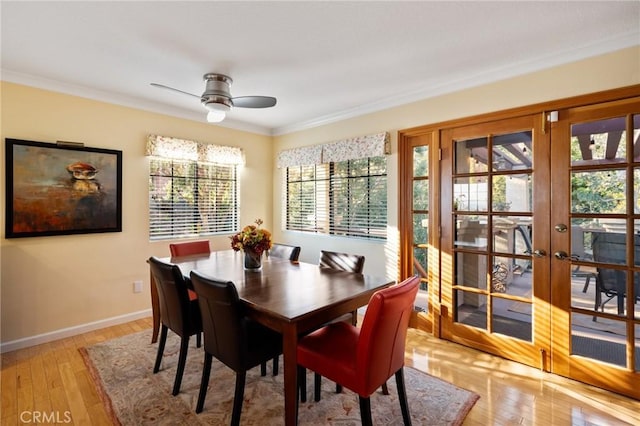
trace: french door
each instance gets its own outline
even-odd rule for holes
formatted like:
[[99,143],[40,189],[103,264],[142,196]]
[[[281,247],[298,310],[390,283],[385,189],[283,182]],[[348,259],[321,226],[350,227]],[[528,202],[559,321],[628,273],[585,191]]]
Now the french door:
[[443,130],[441,134],[441,252],[442,296],[441,337],[465,344],[537,367],[548,368],[551,358],[550,334],[549,219],[550,204],[549,193],[549,132],[543,132],[540,115],[536,114],[492,122]]
[[623,100],[562,109],[465,125],[434,128],[401,135],[401,180],[410,184],[401,187],[401,228],[412,232],[402,232],[403,275],[418,274],[422,276],[422,305],[417,306],[418,327],[431,331],[437,336],[635,398],[640,400],[640,97],[628,97]]
[[558,121],[551,124],[552,153],[551,182],[551,300],[554,310],[551,332],[551,343],[554,356],[550,371],[640,399],[640,97],[626,100],[558,111]]

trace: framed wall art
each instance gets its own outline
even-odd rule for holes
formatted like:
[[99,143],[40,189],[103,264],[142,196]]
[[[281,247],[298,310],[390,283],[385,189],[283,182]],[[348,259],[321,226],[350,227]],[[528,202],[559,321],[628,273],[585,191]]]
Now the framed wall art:
[[122,232],[122,151],[85,147],[81,144],[67,143],[47,143],[6,138],[6,145],[6,238],[10,238],[114,232]]

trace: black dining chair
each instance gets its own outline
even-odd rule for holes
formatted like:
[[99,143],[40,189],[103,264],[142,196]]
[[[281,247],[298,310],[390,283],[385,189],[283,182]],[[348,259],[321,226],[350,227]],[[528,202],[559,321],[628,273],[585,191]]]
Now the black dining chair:
[[268,252],[268,255],[274,257],[288,259],[291,261],[298,261],[301,249],[301,247],[279,243],[273,243],[271,248]]
[[239,425],[243,401],[246,373],[250,369],[280,355],[282,351],[282,335],[246,317],[236,288],[233,282],[226,282],[208,278],[193,270],[190,275],[194,289],[198,295],[198,300],[202,314],[205,357],[199,394],[195,413],[203,412],[213,357],[214,357],[236,372],[236,381],[231,425]]
[[197,300],[192,300],[189,296],[187,283],[178,266],[164,262],[155,257],[151,257],[148,262],[155,281],[158,292],[161,326],[161,333],[155,362],[153,370],[154,374],[159,372],[169,328],[181,338],[179,358],[172,394],[175,395],[179,394],[183,373],[185,368],[190,336],[202,332],[201,315]]
[[[363,271],[365,260],[365,256],[345,253],[321,250],[319,262],[319,267],[361,274]],[[357,325],[357,311],[352,311],[351,313],[343,315],[331,321],[331,322],[342,321],[350,321],[352,325]]]

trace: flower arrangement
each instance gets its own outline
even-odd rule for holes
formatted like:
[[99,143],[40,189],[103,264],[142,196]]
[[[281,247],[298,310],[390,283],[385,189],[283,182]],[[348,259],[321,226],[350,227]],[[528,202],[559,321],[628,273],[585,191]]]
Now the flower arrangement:
[[268,230],[260,228],[263,222],[260,218],[255,220],[255,225],[247,225],[238,233],[230,237],[231,241],[231,246],[234,251],[247,250],[253,251],[259,256],[265,251],[269,250],[272,246],[272,241],[271,234]]

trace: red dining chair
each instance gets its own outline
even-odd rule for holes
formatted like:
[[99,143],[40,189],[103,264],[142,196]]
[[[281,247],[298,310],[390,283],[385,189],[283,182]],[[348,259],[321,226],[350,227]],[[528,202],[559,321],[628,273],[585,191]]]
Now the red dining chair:
[[[211,253],[209,240],[200,240],[198,241],[192,241],[180,243],[170,243],[169,246],[171,256],[174,257],[202,254],[207,254]],[[197,294],[189,287],[188,292],[190,300],[197,303]],[[197,333],[197,346],[200,347],[201,343],[201,334]],[[188,283],[190,287],[190,283]]]
[[179,358],[172,394],[176,395],[179,393],[187,355],[190,336],[195,334],[199,336],[202,331],[202,323],[200,311],[197,300],[191,300],[188,294],[187,282],[178,266],[164,262],[155,257],[151,257],[148,262],[157,287],[161,322],[161,333],[155,362],[153,370],[154,374],[159,372],[169,328],[181,338]]
[[[321,250],[320,254],[319,265],[320,268],[327,268],[361,274],[363,270],[366,256],[353,254]],[[357,309],[351,312],[333,319],[329,323],[344,321],[357,326]],[[320,389],[321,385],[321,375],[316,373],[314,376],[315,389]],[[302,382],[302,388],[300,389],[302,402],[306,402],[306,384]],[[342,389],[341,384],[336,384],[336,393],[341,393]],[[319,401],[319,390],[316,394],[316,401]]]
[[411,424],[403,373],[406,336],[410,318],[420,281],[415,275],[398,284],[376,292],[371,298],[360,329],[345,322],[332,323],[304,337],[299,341],[297,350],[298,376],[309,369],[349,389],[358,394],[363,425],[372,425],[370,396],[393,375],[395,375],[402,414],[405,426]]
[[210,253],[210,247],[209,240],[203,240],[199,241],[193,241],[181,243],[173,243],[169,244],[170,253],[172,257],[185,256],[190,255]]

